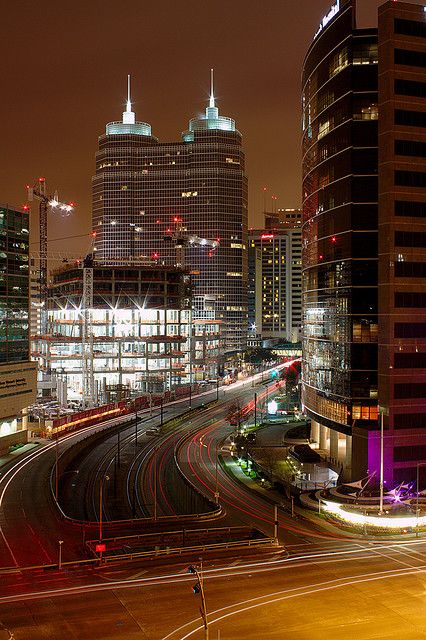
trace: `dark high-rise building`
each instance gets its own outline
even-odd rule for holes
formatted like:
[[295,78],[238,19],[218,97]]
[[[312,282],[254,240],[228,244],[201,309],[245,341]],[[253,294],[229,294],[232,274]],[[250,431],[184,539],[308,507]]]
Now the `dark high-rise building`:
[[[226,352],[242,350],[246,344],[247,312],[247,179],[244,172],[244,155],[241,135],[237,130],[233,119],[220,116],[212,93],[205,115],[192,119],[180,142],[161,143],[152,135],[150,125],[136,122],[129,98],[122,122],[108,123],[105,134],[99,138],[99,150],[96,157],[96,174],[93,179],[93,227],[96,232],[97,260],[132,260],[143,256],[168,264],[178,263],[175,235],[187,237],[185,261],[191,270],[194,289],[194,311],[215,305],[216,319],[223,323]],[[209,241],[219,241],[219,248],[213,248],[207,243],[190,241],[194,236]]]
[[6,205],[0,205],[0,383],[0,454],[7,452],[12,444],[26,442],[27,437],[25,412],[27,406],[34,402],[37,390],[36,383],[36,362],[30,362],[29,345],[29,213]]
[[356,0],[337,1],[323,20],[306,56],[303,77],[303,253],[304,257],[303,288],[304,315],[303,402],[313,422],[313,436],[331,457],[343,464],[347,476],[357,479],[371,471],[379,472],[380,440],[378,408],[384,417],[385,436],[384,475],[389,483],[416,480],[417,465],[426,461],[426,326],[423,322],[426,296],[426,231],[424,220],[426,216],[426,27],[424,7],[403,3],[387,2],[380,8],[378,29],[356,29]]
[[[308,414],[313,420],[313,435],[319,440],[321,448],[328,448],[332,458],[343,460],[349,475],[352,465],[354,475],[358,477],[365,461],[363,432],[377,428],[377,261],[377,241],[378,179],[377,175],[378,119],[378,56],[377,33],[376,29],[355,29],[355,4],[349,1],[340,3],[340,11],[317,34],[306,56],[303,73],[303,299],[304,314],[303,335],[303,402]],[[362,437],[354,437],[354,426],[358,426]]]

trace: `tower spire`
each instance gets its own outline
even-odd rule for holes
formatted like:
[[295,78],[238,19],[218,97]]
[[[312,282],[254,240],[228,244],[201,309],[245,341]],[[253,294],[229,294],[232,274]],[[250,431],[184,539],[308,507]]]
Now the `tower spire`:
[[213,109],[216,105],[215,106],[214,87],[214,70],[215,69],[211,68],[210,73],[210,81],[211,83],[210,92],[209,107]]
[[131,99],[131,77],[128,73],[127,80],[127,97],[126,110],[123,114],[123,124],[135,124],[135,114],[132,110]]
[[127,112],[131,112],[131,78],[130,74],[128,74],[128,78],[127,87],[128,88],[127,95],[127,103],[126,110]]

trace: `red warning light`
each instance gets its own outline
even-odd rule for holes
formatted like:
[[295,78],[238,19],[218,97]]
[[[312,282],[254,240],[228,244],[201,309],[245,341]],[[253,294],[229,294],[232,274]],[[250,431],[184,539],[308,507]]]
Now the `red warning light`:
[[28,204],[24,204],[22,207],[24,211],[29,211],[30,209],[29,205]]
[[95,238],[97,236],[97,232],[95,230],[91,232],[91,237]]
[[166,233],[171,234],[172,232],[171,228],[168,227],[166,230]]
[[331,239],[332,243],[336,243],[337,239],[336,240],[336,236],[333,236]]
[[319,260],[323,260],[323,256],[324,257],[321,253],[319,256]]
[[159,254],[157,252],[153,252],[151,255],[151,259],[153,260],[157,260],[159,258]]
[[69,201],[69,206],[74,207],[76,206],[76,203],[72,201],[70,203]]
[[43,177],[39,177],[38,180],[39,183],[43,183],[47,180]]
[[181,218],[177,216],[176,215],[173,219],[173,220],[175,223],[182,222],[182,218]]
[[156,221],[156,224],[160,224],[161,222],[158,218]]

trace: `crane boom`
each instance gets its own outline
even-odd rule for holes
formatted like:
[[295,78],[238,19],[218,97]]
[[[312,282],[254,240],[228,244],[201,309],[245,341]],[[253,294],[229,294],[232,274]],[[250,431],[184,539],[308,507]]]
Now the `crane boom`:
[[64,203],[59,201],[57,192],[52,196],[47,195],[46,181],[44,177],[40,177],[33,186],[27,185],[27,195],[29,201],[39,200],[39,233],[40,255],[39,282],[40,304],[44,311],[42,314],[41,325],[42,333],[46,333],[47,325],[48,260],[48,253],[47,249],[48,243],[48,209],[59,209],[62,213],[69,214],[74,208],[74,203]]

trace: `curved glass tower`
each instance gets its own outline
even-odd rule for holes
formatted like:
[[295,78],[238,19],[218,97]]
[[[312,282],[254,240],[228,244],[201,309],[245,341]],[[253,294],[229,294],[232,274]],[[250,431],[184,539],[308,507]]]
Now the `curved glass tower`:
[[306,55],[303,71],[303,299],[304,310],[303,333],[303,401],[307,412],[313,421],[313,436],[339,467],[343,465],[347,477],[359,477],[367,472],[368,429],[377,429],[377,349],[378,327],[377,311],[378,255],[377,241],[378,191],[378,112],[377,29],[355,29],[355,2],[349,1],[337,3],[325,19]]

